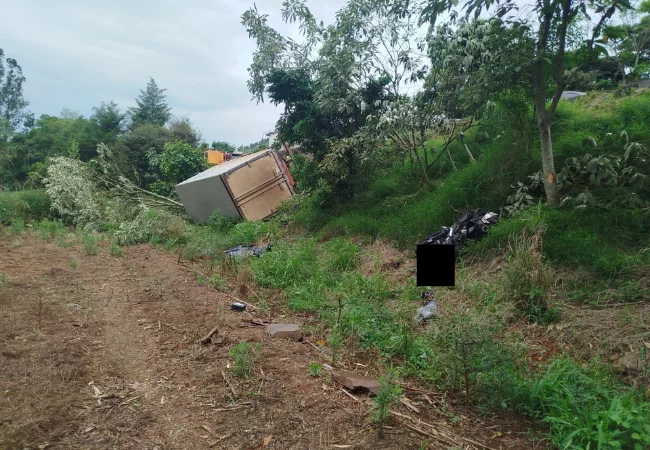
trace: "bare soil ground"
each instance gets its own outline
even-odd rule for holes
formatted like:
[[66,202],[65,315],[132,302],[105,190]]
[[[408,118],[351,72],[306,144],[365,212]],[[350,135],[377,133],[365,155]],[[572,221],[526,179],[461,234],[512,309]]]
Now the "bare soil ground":
[[[443,410],[438,395],[406,390],[406,394],[419,410],[419,414],[400,405],[398,413],[427,422],[431,427],[395,416],[380,441],[368,421],[369,400],[360,394],[355,401],[325,375],[313,378],[308,371],[309,363],[319,361],[319,351],[309,344],[268,338],[263,327],[250,324],[251,315],[230,311],[231,297],[199,283],[193,270],[177,262],[177,258],[146,245],[125,248],[123,258],[111,257],[104,247],[97,256],[86,255],[80,246],[65,248],[24,235],[20,246],[14,245],[15,239],[0,233],[0,271],[8,275],[0,297],[0,449],[50,448],[227,449],[298,449],[353,448],[359,449],[460,448],[522,449],[545,448],[528,437],[532,424],[519,417],[478,416],[472,409],[459,407]],[[263,348],[253,374],[247,381],[232,376],[228,351],[239,341],[262,342]],[[318,328],[308,316],[295,315],[273,301],[265,320],[303,324],[307,331]],[[363,374],[378,375],[374,360],[353,353],[345,361],[347,368]],[[196,342],[216,325],[221,330],[216,344],[202,345]],[[306,340],[315,342],[319,337],[307,334]],[[407,423],[430,434],[414,431]],[[223,378],[222,371],[233,388]]]

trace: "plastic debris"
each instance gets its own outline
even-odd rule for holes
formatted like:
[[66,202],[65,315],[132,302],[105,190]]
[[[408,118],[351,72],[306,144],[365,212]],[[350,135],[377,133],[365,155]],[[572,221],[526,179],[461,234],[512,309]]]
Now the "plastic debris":
[[258,257],[262,256],[265,252],[270,251],[271,247],[271,243],[270,245],[256,247],[252,245],[241,245],[224,251],[224,254],[231,257],[247,257],[251,256]]
[[414,320],[418,323],[425,322],[429,320],[433,317],[438,315],[439,313],[438,307],[436,302],[434,293],[431,291],[424,291],[422,295],[423,302],[427,302],[423,306],[418,309],[416,315],[415,313]]
[[242,303],[238,302],[235,302],[231,304],[231,307],[233,311],[241,312],[245,311],[246,307],[246,305]]
[[441,230],[426,237],[421,243],[421,245],[454,245],[456,253],[458,253],[467,239],[477,240],[482,238],[488,231],[491,226],[498,222],[499,218],[497,213],[477,210],[473,212],[469,212],[464,215],[450,227],[442,227]]

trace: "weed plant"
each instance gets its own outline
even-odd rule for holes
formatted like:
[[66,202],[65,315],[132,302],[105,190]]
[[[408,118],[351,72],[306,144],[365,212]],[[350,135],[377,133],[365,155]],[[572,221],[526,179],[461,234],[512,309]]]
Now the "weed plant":
[[230,350],[230,355],[233,360],[232,372],[234,376],[245,378],[249,378],[252,373],[254,364],[259,356],[262,348],[262,345],[258,343],[252,344],[249,342],[239,342]]

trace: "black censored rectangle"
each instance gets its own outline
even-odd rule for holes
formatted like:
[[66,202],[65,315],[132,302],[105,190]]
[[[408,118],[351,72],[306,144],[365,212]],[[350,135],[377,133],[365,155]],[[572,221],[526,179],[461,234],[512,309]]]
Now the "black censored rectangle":
[[417,245],[416,252],[416,270],[417,286],[428,286],[451,287],[455,287],[455,264],[456,258],[454,245]]

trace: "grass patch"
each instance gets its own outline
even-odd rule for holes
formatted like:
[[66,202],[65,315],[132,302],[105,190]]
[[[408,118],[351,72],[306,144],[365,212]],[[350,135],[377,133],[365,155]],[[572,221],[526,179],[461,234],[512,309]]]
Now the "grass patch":
[[530,381],[522,386],[520,407],[531,416],[548,424],[552,443],[560,448],[571,449],[644,449],[650,447],[650,404],[640,398],[638,392],[622,385],[597,360],[585,365],[580,365],[568,356],[562,356],[551,363],[543,373],[533,376]]

